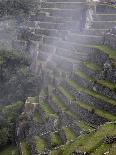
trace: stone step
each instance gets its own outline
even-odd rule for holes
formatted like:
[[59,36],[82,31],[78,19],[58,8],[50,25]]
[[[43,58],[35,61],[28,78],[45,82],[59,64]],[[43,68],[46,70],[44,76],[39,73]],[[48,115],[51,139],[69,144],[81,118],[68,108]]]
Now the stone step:
[[78,45],[78,47],[74,50],[75,49],[71,50],[69,49],[71,48],[64,48],[60,46],[56,46],[56,48],[53,43],[53,45],[51,44],[40,43],[39,46],[40,51],[50,53],[48,54],[56,53],[57,55],[60,54],[58,55],[63,55],[63,53],[68,56],[69,55],[73,57],[73,53],[75,55],[79,55],[80,57],[83,56],[81,57],[86,57],[89,53],[90,52],[94,51],[93,50],[93,48],[91,47],[86,47]]
[[96,30],[98,29],[92,30],[86,30],[83,32],[79,33],[78,31],[78,34],[76,30],[75,33],[73,29],[73,31],[71,30],[72,31],[67,30],[63,30],[47,29],[36,29],[35,32],[36,36],[42,36],[42,35],[50,37],[54,37],[59,38],[65,41],[68,40],[71,42],[71,41],[74,42],[78,42],[82,43],[82,42],[86,43],[87,40],[89,40],[88,42],[92,43],[96,42],[95,43],[103,42],[102,39],[102,35],[104,35],[105,31],[106,30]]
[[70,41],[65,41],[58,39],[50,37],[43,37],[43,43],[49,45],[53,46],[54,47],[60,47],[60,48],[72,51],[76,51],[74,52],[78,51],[82,51],[86,53],[88,53],[92,51],[93,51],[93,47],[92,47],[88,45],[75,43],[71,43]]
[[43,52],[48,53],[50,54],[51,52],[51,54],[55,52],[56,50],[57,49],[53,46],[47,44],[41,43],[39,45],[39,50]]
[[60,23],[46,22],[39,22],[38,27],[39,25],[40,29],[47,29],[60,30],[78,30],[80,27],[80,23],[78,22],[74,22]]
[[47,0],[47,2],[64,2],[62,3],[66,2],[65,3],[69,2],[73,3],[71,2],[87,2],[87,0]]
[[[94,62],[94,66],[93,63],[90,63],[88,67],[88,63],[84,65],[86,65],[87,66],[83,68],[81,67],[77,69],[79,70],[74,72],[76,73],[77,71],[81,77],[87,79],[87,80],[92,82],[93,80],[93,82],[96,81],[100,84],[101,84],[101,86],[107,87],[111,90],[114,91],[114,90],[116,86],[116,84],[111,82],[107,80],[102,80],[104,79],[99,80],[96,76],[97,76],[96,72],[100,71],[101,70],[101,67],[99,65],[95,63]],[[94,74],[92,76],[87,73],[89,72],[90,71]],[[92,67],[96,66],[95,67],[95,68]],[[100,68],[100,69],[99,71],[99,66]],[[89,67],[89,71],[88,70]]]
[[91,124],[96,126],[96,125],[100,124],[99,125],[106,122],[108,120],[99,116],[94,113],[94,114],[92,113],[88,110],[82,107],[81,107],[74,102],[72,101],[70,104],[70,97],[64,95],[64,91],[62,92],[61,90],[57,92],[59,94],[57,94],[60,98],[70,110],[71,111],[77,115],[83,120]]
[[[83,103],[81,104],[85,104],[85,108],[87,104],[88,105],[92,108],[94,108],[100,112],[100,116],[105,113],[106,115],[105,119],[106,118],[110,120],[111,121],[112,121],[116,119],[115,112],[116,114],[116,107],[115,109],[116,105],[109,104],[109,103],[104,101],[104,100],[97,99],[97,98],[82,91],[78,91],[80,90],[74,88],[72,85],[67,82],[63,82],[65,83],[62,82],[62,87],[67,91],[70,93],[68,94],[70,94],[76,98],[78,104],[78,101],[82,103],[79,104]],[[111,117],[110,118],[108,117],[109,113]]]
[[78,51],[74,53],[75,52],[71,52],[67,50],[62,50],[64,49],[57,48],[56,50],[56,54],[60,56],[62,56],[69,59],[74,59],[75,61],[79,60],[83,60],[87,58],[87,53],[82,52],[78,52]]
[[96,13],[101,13],[104,14],[102,13],[107,14],[114,14],[112,13],[116,14],[116,7],[113,7],[113,5],[102,4],[98,4],[100,5],[97,5],[96,11],[98,12]]
[[64,17],[69,18],[80,19],[80,10],[67,10],[53,9],[41,9],[41,12],[39,13],[43,13],[43,12],[48,15],[50,16],[57,17],[63,17],[66,18]]
[[110,29],[116,25],[116,21],[93,21],[92,26],[92,28],[97,29]]
[[65,37],[65,41],[73,42],[76,43],[89,44],[93,45],[91,44],[102,44],[103,42],[103,37],[102,36],[90,35],[82,35],[72,34],[74,35],[70,34]]
[[69,72],[73,70],[73,63],[69,61],[68,61],[62,57],[61,57],[54,55],[52,58],[52,62],[53,60],[56,65],[56,67],[63,69],[65,71],[69,71]]
[[43,29],[36,29],[35,32],[36,35],[42,35],[52,37],[57,37],[63,39],[64,39],[67,34],[68,34],[68,30],[59,30],[51,29],[47,29],[41,28]]
[[[60,23],[70,22],[74,22],[76,20],[74,18],[70,17],[66,17],[60,16],[57,17],[56,15],[55,17],[53,16],[48,15],[50,14],[44,13],[45,14],[41,13],[37,15],[31,15],[28,20],[31,21],[35,22],[33,21],[47,22]],[[80,20],[81,17],[80,17],[76,19],[77,20]]]
[[106,33],[105,38],[106,36],[105,42],[104,40],[104,45],[107,45],[115,49],[116,49],[116,35],[114,34]]
[[93,16],[94,20],[99,21],[116,21],[116,14],[97,14]]
[[106,31],[107,30],[109,29],[85,29],[85,30],[81,32],[79,30],[75,31],[77,30],[62,30],[48,29],[41,28],[41,29],[39,28],[37,29],[35,29],[35,34],[40,36],[43,35],[51,37],[57,37],[63,39],[64,41],[66,36],[70,34],[71,35],[84,36],[84,34],[86,38],[87,35],[91,37],[91,36],[95,37],[94,36],[98,37],[97,36],[101,37],[99,36],[103,36]]
[[66,2],[68,3],[64,2],[66,3],[62,2],[61,3],[59,2],[51,2],[53,3],[49,2],[43,3],[45,2],[41,3],[41,8],[56,9],[72,10],[76,9],[77,11],[77,9],[81,11],[82,8],[87,8],[88,7],[87,4],[89,3],[83,2],[71,2],[73,3],[69,2],[71,3]]
[[116,99],[116,95],[115,92],[107,87],[103,86],[97,82],[93,81],[86,80],[86,78],[81,77],[79,74],[79,73],[75,74],[72,74],[72,80],[75,80],[78,84],[79,82],[81,86],[88,89],[96,92],[97,93],[107,97],[113,100],[115,100]]
[[[105,96],[101,94],[87,88],[87,90],[85,87],[81,86],[79,82],[75,81],[77,82],[73,81],[70,81],[72,82],[69,81],[70,86],[71,84],[72,86],[73,87],[77,90],[81,92],[85,93],[96,98],[96,100],[99,99],[97,100],[101,100],[101,103],[103,101],[110,105],[110,103],[112,107],[113,105],[115,108],[116,105],[115,100],[111,98]],[[111,109],[114,110],[115,111],[115,109]],[[115,116],[115,112],[114,113]]]
[[49,53],[45,52],[43,52],[39,51],[38,58],[38,60],[43,61],[47,61],[48,56],[49,58]]
[[69,33],[81,35],[92,35],[99,36],[103,36],[104,34],[108,29],[94,29],[90,28],[92,29],[88,28],[90,29],[83,29],[83,31],[79,32],[78,30],[78,32],[73,30],[72,29]]

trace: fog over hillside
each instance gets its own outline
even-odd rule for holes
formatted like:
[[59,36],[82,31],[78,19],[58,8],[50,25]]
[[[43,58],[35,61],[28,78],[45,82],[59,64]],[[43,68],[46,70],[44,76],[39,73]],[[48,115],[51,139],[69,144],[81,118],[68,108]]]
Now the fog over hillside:
[[116,1],[114,0],[0,0],[0,155],[106,155],[116,155]]

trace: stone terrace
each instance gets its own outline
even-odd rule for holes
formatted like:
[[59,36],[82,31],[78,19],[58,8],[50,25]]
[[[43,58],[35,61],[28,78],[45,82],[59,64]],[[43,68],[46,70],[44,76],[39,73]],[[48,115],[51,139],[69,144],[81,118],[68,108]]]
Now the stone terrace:
[[[17,37],[15,41],[12,41],[12,47],[18,49],[22,45],[23,50],[30,52],[34,60],[32,69],[39,73],[37,74],[42,74],[43,80],[43,88],[39,97],[33,98],[28,98],[28,103],[36,106],[35,109],[29,113],[31,122],[29,130],[26,136],[26,142],[22,141],[20,148],[23,150],[27,142],[29,144],[32,155],[45,154],[50,154],[51,150],[57,154],[57,150],[71,143],[76,142],[76,138],[82,134],[89,133],[94,130],[96,130],[99,126],[112,121],[116,121],[116,58],[115,41],[116,29],[111,27],[116,26],[116,8],[111,5],[98,3],[96,6],[96,13],[93,6],[85,0],[47,0],[38,3],[39,7],[38,13],[32,12],[30,16],[24,18],[20,16],[20,23],[17,18],[15,23],[18,23]],[[99,143],[96,144],[91,148],[80,151],[90,151],[90,153],[94,153],[96,151],[92,148],[97,148]],[[79,155],[78,150],[74,150],[73,155],[77,151]],[[107,135],[102,135],[103,139]],[[24,113],[28,113],[25,110]],[[19,138],[20,140],[20,133]]]

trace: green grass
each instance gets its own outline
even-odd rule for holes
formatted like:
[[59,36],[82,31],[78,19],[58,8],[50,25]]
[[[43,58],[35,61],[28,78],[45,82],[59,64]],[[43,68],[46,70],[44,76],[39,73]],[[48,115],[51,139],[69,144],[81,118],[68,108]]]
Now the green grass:
[[108,46],[104,45],[99,45],[95,47],[100,50],[109,55],[109,57],[116,60],[116,50]]
[[76,137],[75,133],[69,128],[68,127],[64,127],[63,129],[65,133],[66,137],[68,141],[74,140]]
[[79,121],[79,117],[78,117],[67,108],[66,108],[64,104],[59,98],[60,97],[54,96],[52,98],[55,103],[59,106],[60,106],[60,107],[64,112],[65,110],[65,114],[66,113],[73,118],[75,122],[77,122],[80,128],[85,131],[91,130],[94,128],[90,127],[90,125],[85,122],[81,121]]
[[53,102],[54,102],[63,110],[61,111],[66,111],[67,108],[66,108],[64,104],[57,96],[53,95],[52,98]]
[[100,71],[102,68],[103,67],[99,65],[91,62],[86,62],[84,63],[85,65],[86,66],[90,69],[94,71]]
[[74,96],[69,93],[66,89],[60,86],[59,89],[69,100],[74,100]]
[[[98,115],[107,119],[110,121],[115,121],[116,120],[116,116],[109,113],[103,110],[98,109],[94,106],[88,105],[88,103],[80,102],[76,102],[78,106],[79,106],[90,111],[93,109],[95,109],[95,113]],[[69,90],[64,89],[63,93],[69,100],[71,95],[68,91]],[[64,94],[64,92],[65,92],[65,93]],[[67,94],[68,94],[68,95],[67,96]]]
[[116,84],[106,80],[100,80],[97,82],[113,90],[114,89],[116,89]]
[[68,80],[67,82],[72,86],[79,91],[85,92],[86,93],[92,96],[105,101],[113,105],[116,105],[116,101],[112,99],[98,93],[92,90],[88,89],[85,88],[76,83],[76,82],[72,80]]
[[21,152],[23,152],[23,155],[31,155],[31,152],[28,144],[24,141],[23,141],[20,146],[21,148]]
[[[76,102],[78,106],[79,106],[90,111],[93,109],[95,109],[95,113],[98,115],[107,119],[110,121],[115,121],[116,120],[116,116],[111,114],[110,113],[103,110],[101,110],[92,105],[88,105],[88,103],[80,102]],[[63,90],[62,92],[64,95],[65,96],[70,100],[71,99],[70,96],[73,97],[72,94],[69,93],[68,90],[64,89]]]
[[92,155],[102,155],[106,152],[111,148],[111,145],[107,144],[103,144],[95,150],[93,154],[92,152]]
[[[116,89],[116,84],[111,82],[112,81],[104,80],[97,80],[98,84],[102,84],[101,85],[109,88],[113,90]],[[97,79],[93,78],[82,71],[79,70],[75,72],[75,73],[86,80],[90,81],[94,81],[93,82]]]
[[90,81],[95,81],[95,79],[89,76],[85,73],[82,71],[79,70],[75,72],[76,74],[85,79],[89,81],[92,80]]
[[16,146],[9,146],[5,147],[1,152],[0,150],[0,155],[19,155],[19,153]]
[[40,124],[41,120],[41,119],[38,112],[35,112],[34,115],[34,120],[35,122],[39,122]]
[[37,151],[40,153],[44,151],[46,147],[46,144],[45,140],[38,136],[35,136],[35,142]]
[[116,155],[116,143],[114,144],[112,144],[112,146],[109,150],[110,154],[109,152],[109,155]]
[[49,136],[51,136],[51,140],[52,146],[56,146],[61,145],[62,142],[60,136],[56,133],[54,133]]
[[109,113],[103,110],[98,109],[94,106],[91,106],[86,103],[81,102],[77,102],[77,104],[81,107],[90,111],[92,111],[92,109],[95,109],[95,113],[99,116],[103,117],[109,120],[110,121],[116,121],[116,116]]
[[48,104],[48,103],[41,102],[41,106],[44,111],[46,115],[46,119],[47,118],[51,116],[55,117],[56,115],[49,105]]
[[[78,150],[82,151],[83,152],[87,152],[92,154],[90,155],[104,155],[102,154],[98,154],[99,152],[102,153],[102,152],[105,153],[109,146],[103,145],[104,143],[103,144],[103,139],[107,136],[115,136],[116,134],[116,124],[114,123],[115,124],[111,123],[113,124],[107,124],[100,127],[96,132],[94,131],[89,134],[80,136],[81,137],[76,138],[75,142],[71,143],[70,144],[66,146],[66,145],[61,149],[59,150],[63,153],[60,155],[70,155],[73,151]],[[116,154],[115,149],[116,149],[115,146],[112,150],[112,152],[115,152]],[[116,155],[112,153],[111,155]],[[98,149],[98,153],[97,151]],[[57,155],[56,153],[55,155]]]

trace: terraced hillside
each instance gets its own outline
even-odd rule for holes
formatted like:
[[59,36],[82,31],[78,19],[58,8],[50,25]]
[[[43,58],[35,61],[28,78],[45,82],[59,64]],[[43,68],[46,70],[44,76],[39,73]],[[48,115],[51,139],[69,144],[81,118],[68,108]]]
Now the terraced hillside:
[[[93,6],[85,0],[47,0],[46,2],[42,2],[41,5],[40,12],[36,15],[31,16],[25,25],[25,30],[19,29],[23,32],[18,37],[18,39],[29,43],[30,41],[33,45],[37,44],[35,51],[37,50],[36,61],[36,70],[42,75],[43,81],[43,86],[40,94],[35,97],[28,97],[26,101],[25,106],[17,122],[16,129],[16,142],[21,155],[98,155],[102,155],[107,154],[112,155],[116,155],[116,50],[115,41],[116,29],[111,27],[116,26],[116,8],[112,5],[98,3],[95,11]],[[10,154],[18,155],[17,150],[11,147],[0,153],[0,155],[8,154],[10,148]],[[31,24],[31,29],[26,25]],[[88,8],[91,6],[92,10]]]

